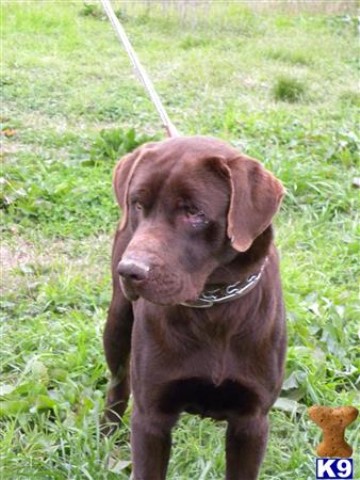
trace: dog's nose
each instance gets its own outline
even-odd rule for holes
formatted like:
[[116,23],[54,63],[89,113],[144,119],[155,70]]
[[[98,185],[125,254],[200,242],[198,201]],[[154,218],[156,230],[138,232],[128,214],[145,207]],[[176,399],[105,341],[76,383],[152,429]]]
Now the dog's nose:
[[122,259],[119,263],[117,269],[118,274],[122,277],[126,279],[136,282],[141,282],[147,279],[150,271],[150,267],[144,263],[140,261],[133,259]]

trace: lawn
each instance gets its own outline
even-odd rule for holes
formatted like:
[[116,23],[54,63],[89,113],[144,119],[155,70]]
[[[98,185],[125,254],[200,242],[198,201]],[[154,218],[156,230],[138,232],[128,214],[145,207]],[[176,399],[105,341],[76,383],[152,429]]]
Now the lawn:
[[[1,200],[2,214],[2,290],[0,412],[1,445],[0,472],[1,480],[129,479],[129,411],[122,429],[109,440],[100,438],[99,425],[108,378],[102,346],[102,334],[111,292],[110,259],[112,236],[120,215],[112,191],[112,171],[118,157],[146,140],[164,136],[159,119],[98,5],[75,1],[4,1],[2,8],[2,79],[1,125],[2,149]],[[182,10],[126,5],[125,9],[119,2],[115,6],[136,50],[148,70],[174,124],[184,134],[208,134],[225,139],[264,163],[284,183],[287,193],[276,226],[286,304],[289,339],[286,376],[280,401],[271,414],[271,436],[260,480],[315,480],[315,447],[320,441],[320,431],[308,418],[306,408],[314,404],[360,406],[359,299],[359,190],[353,181],[359,174],[358,110],[359,106],[357,18],[348,12],[334,14],[250,9],[242,2],[218,2],[211,8],[200,6]],[[224,425],[184,415],[176,429],[168,478],[172,480],[218,480],[224,477]],[[360,420],[347,430],[347,439],[354,449],[355,479],[360,479]]]

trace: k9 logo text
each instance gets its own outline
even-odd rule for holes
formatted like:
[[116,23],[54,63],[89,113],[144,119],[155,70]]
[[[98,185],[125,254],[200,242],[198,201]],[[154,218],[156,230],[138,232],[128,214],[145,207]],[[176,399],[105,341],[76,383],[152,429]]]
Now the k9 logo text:
[[339,480],[346,479],[353,479],[353,459],[349,458],[342,458],[338,459],[334,458],[316,458],[316,480],[325,479]]

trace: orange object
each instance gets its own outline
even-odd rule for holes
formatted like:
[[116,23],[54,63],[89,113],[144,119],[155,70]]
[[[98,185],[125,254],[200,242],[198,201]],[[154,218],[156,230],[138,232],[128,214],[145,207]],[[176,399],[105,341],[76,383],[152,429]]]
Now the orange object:
[[346,442],[344,436],[345,430],[357,417],[359,412],[355,407],[349,406],[339,407],[335,408],[323,406],[314,406],[308,409],[309,417],[323,430],[323,440],[317,447],[316,451],[319,457],[331,457],[344,458],[351,457],[353,450],[351,446]]

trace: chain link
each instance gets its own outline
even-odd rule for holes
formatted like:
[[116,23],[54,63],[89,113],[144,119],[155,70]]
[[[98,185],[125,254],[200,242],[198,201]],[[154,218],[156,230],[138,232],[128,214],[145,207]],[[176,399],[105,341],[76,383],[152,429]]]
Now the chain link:
[[202,292],[198,298],[198,299],[193,302],[186,302],[180,304],[184,306],[196,308],[209,308],[216,304],[225,303],[240,298],[249,292],[257,285],[261,278],[268,258],[266,258],[259,272],[251,275],[244,281],[229,285],[223,288],[219,288]]

